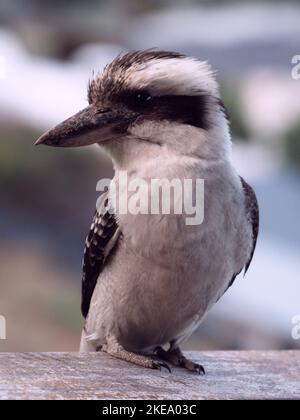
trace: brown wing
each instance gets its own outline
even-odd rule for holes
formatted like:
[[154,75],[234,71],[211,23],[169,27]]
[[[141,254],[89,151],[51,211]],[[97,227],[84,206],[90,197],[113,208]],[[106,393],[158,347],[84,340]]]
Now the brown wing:
[[110,256],[113,249],[117,243],[120,233],[115,217],[107,208],[107,192],[101,196],[98,208],[95,213],[89,233],[87,237],[84,251],[82,280],[82,297],[81,308],[82,314],[85,318],[88,313],[92,296],[99,276],[104,267],[108,257]]
[[259,229],[259,209],[257,200],[256,195],[254,191],[250,185],[241,177],[240,177],[245,195],[245,199],[247,215],[249,222],[252,227],[252,247],[250,255],[248,261],[246,262],[244,274],[246,273],[251,263],[254,253],[256,245]]
[[[252,187],[241,177],[240,177],[242,185],[245,195],[245,202],[248,221],[251,225],[252,229],[252,247],[247,261],[244,268],[244,275],[245,275],[251,263],[254,253],[256,245],[259,229],[259,209],[257,200],[256,195]],[[233,274],[232,278],[225,292],[231,287],[234,282],[235,278],[239,275],[243,268],[243,266],[240,271]]]

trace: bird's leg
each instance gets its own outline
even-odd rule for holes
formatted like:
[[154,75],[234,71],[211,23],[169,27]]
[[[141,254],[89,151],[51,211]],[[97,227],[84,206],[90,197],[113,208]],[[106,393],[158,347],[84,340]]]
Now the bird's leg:
[[172,364],[175,366],[179,366],[184,368],[192,372],[195,372],[199,374],[205,374],[205,371],[203,366],[192,361],[186,358],[181,351],[179,347],[173,348],[171,343],[170,349],[166,351],[161,347],[157,347],[155,351],[156,351],[156,354],[159,358]]
[[163,361],[156,360],[150,357],[132,352],[128,351],[121,346],[115,338],[111,338],[101,347],[101,351],[105,352],[110,355],[119,359],[147,368],[156,369],[160,370],[164,368],[171,372],[170,367]]

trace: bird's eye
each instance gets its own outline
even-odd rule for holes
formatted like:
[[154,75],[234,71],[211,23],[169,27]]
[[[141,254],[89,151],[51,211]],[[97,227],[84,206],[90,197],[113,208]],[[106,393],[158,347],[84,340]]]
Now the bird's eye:
[[128,107],[138,111],[147,111],[151,110],[153,103],[153,98],[150,93],[145,90],[133,90],[135,91],[128,92],[124,92],[120,98],[120,101],[128,106]]
[[148,92],[145,91],[137,93],[136,98],[137,103],[139,104],[146,105],[150,104],[153,98],[152,97]]

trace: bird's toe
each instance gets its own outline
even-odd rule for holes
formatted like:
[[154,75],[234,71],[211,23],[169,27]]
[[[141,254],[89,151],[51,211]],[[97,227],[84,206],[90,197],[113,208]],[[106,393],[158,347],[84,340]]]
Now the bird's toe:
[[170,366],[165,362],[163,361],[153,360],[152,368],[155,369],[162,370],[164,368],[170,373],[172,373]]

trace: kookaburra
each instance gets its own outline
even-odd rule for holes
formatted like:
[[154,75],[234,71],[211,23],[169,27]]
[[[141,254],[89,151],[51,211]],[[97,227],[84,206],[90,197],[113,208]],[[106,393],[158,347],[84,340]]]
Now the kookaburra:
[[184,214],[121,214],[113,207],[109,191],[102,195],[102,204],[98,206],[86,241],[82,281],[82,314],[86,318],[81,340],[80,351],[104,351],[113,356],[149,368],[169,367],[168,363],[200,373],[205,373],[202,366],[187,359],[178,346],[194,332],[208,311],[232,284],[235,278],[243,269],[247,270],[252,259],[258,233],[258,206],[254,191],[237,173],[232,164],[229,125],[225,109],[220,97],[215,75],[207,63],[175,52],[148,50],[127,53],[119,56],[89,83],[88,92],[89,105],[84,109],[41,136],[36,144],[63,147],[76,147],[97,143],[111,155],[115,171],[114,180],[118,186],[120,171],[126,171],[129,179],[143,178],[149,182],[153,179],[204,179],[204,221],[198,225],[186,225]]

